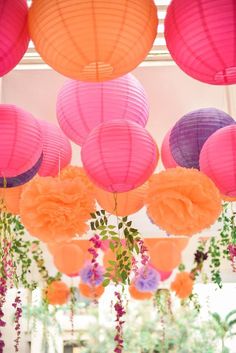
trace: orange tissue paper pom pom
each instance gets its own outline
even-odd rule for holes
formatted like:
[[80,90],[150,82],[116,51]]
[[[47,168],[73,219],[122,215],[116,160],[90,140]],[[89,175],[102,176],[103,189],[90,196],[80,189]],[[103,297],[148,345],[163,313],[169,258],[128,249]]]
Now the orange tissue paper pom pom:
[[88,299],[94,300],[100,298],[104,292],[104,287],[101,285],[92,287],[88,285],[81,282],[79,285],[79,290],[81,295]]
[[0,199],[2,199],[6,208],[7,211],[12,214],[17,215],[20,213],[19,207],[21,195],[23,188],[23,186],[17,186],[19,187],[7,188],[1,188],[0,191]]
[[167,170],[154,175],[150,179],[148,193],[146,201],[148,214],[152,221],[167,232],[174,235],[192,235],[201,231],[206,228],[210,227],[217,219],[221,211],[221,195],[213,182],[206,175],[195,169],[190,169],[178,167],[176,168]]
[[49,304],[54,305],[61,305],[65,304],[68,300],[70,295],[70,290],[67,285],[64,282],[60,281],[55,281],[48,285],[49,286],[45,289],[44,294],[45,298],[48,302]]
[[153,297],[153,293],[151,292],[142,292],[138,291],[134,285],[132,283],[129,287],[129,292],[132,298],[138,300],[148,300],[152,298]]
[[193,279],[191,277],[190,273],[186,272],[181,272],[176,275],[175,279],[171,284],[171,290],[176,292],[176,294],[179,298],[184,299],[190,296],[192,292],[194,283]]
[[85,184],[78,178],[64,180],[59,178],[47,177],[36,177],[24,188],[20,203],[20,215],[24,225],[30,234],[45,242],[49,243],[58,240],[64,240],[72,238],[77,234],[81,235],[86,232],[87,228],[86,221],[90,220],[90,213],[95,211],[95,200],[86,188]]
[[86,172],[85,172],[84,168],[76,166],[69,165],[61,171],[60,178],[63,180],[70,179],[74,180],[75,178],[79,178],[81,182],[83,182],[89,192],[94,193],[94,186],[90,180],[87,176]]

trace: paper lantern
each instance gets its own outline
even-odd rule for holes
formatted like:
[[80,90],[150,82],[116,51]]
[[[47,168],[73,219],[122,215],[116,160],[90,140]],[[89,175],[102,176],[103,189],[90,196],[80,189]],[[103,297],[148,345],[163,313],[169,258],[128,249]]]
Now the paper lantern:
[[82,147],[81,154],[82,160],[85,170],[90,178],[96,185],[105,190],[111,192],[126,192],[136,188],[145,183],[154,171],[159,156],[157,146],[150,134],[143,128],[134,122],[117,119],[118,120],[109,121],[101,124],[92,131],[89,135]]
[[135,284],[131,284],[129,287],[129,292],[132,298],[138,300],[148,300],[152,298],[153,296],[153,292],[142,292],[138,291],[134,285]]
[[79,290],[81,295],[86,298],[91,300],[95,300],[101,297],[104,292],[104,287],[101,285],[92,287],[86,284],[82,283],[80,283],[79,286]]
[[42,136],[39,122],[29,113],[20,108],[13,105],[5,104],[0,104],[0,149],[1,153],[0,166],[0,177],[16,177],[30,170],[40,159],[42,152]]
[[72,155],[72,149],[69,141],[62,131],[55,125],[46,121],[39,121],[42,129],[43,147],[43,160],[40,168],[38,174],[41,176],[55,176],[59,174],[60,170],[66,167],[70,163]]
[[156,245],[157,243],[161,242],[165,242],[169,244],[171,243],[175,245],[179,250],[181,252],[185,249],[188,244],[189,240],[189,238],[187,237],[171,237],[165,236],[167,237],[153,238],[144,238],[144,245],[147,247],[148,251],[152,251],[152,250]]
[[177,235],[186,235],[190,236],[201,231],[206,228],[210,227],[217,219],[221,212],[221,195],[213,182],[206,175],[195,169],[189,169],[178,167],[158,173],[152,176],[149,181],[149,187],[146,199],[148,213],[154,222],[160,227],[170,234]]
[[48,304],[55,305],[64,305],[68,301],[70,294],[70,290],[66,284],[67,283],[65,283],[61,281],[53,281],[52,283],[48,285],[44,292],[45,299],[47,300]]
[[201,171],[207,175],[215,184],[218,188],[222,194],[231,197],[236,197],[236,172],[235,168],[236,152],[236,125],[232,125],[219,130],[209,137],[202,149],[200,156],[200,167]]
[[159,273],[161,281],[165,281],[166,280],[171,276],[173,272],[171,271],[169,271],[165,272],[167,271],[162,271],[157,269],[157,270]]
[[132,1],[122,0],[91,0],[85,1],[49,0],[34,0],[29,12],[29,26],[31,37],[37,50],[47,64],[62,74],[71,78],[86,81],[101,81],[110,80],[130,72],[140,63],[144,60],[152,46],[156,37],[158,20],[157,19],[157,10],[153,0],[136,0]]
[[0,0],[0,41],[1,45],[0,60],[0,77],[6,74],[16,66],[19,62],[28,48],[29,38],[27,22],[28,9],[26,0]]
[[165,136],[163,142],[162,141],[161,152],[161,159],[163,164],[165,168],[166,169],[171,168],[175,168],[177,165],[176,161],[174,159],[170,150],[170,146],[169,141],[171,130],[169,130]]
[[152,250],[149,250],[151,264],[158,270],[167,272],[171,271],[179,265],[181,261],[181,253],[177,246],[173,243],[159,241]]
[[57,116],[59,124],[62,129],[67,136],[78,145],[82,145],[90,131],[100,123],[114,119],[122,119],[134,121],[144,127],[146,125],[149,114],[148,98],[141,83],[132,74],[128,74],[117,79],[100,83],[88,83],[80,81],[71,80],[65,83],[59,93],[57,100]]
[[183,116],[174,126],[171,131],[170,138],[170,149],[174,159],[181,166],[188,168],[194,168],[199,169],[199,156],[203,145],[210,135],[219,129],[235,123],[234,119],[224,112],[215,108],[203,108],[191,112]]
[[95,197],[98,203],[101,207],[103,209],[110,213],[121,217],[130,215],[139,211],[144,205],[144,201],[147,188],[147,182],[140,187],[130,191],[123,193],[111,193],[95,187]]
[[54,248],[53,256],[54,264],[59,271],[67,275],[73,275],[79,272],[83,266],[84,264],[84,255],[82,250],[77,246],[73,244],[61,244],[63,245],[59,246],[55,249]]
[[236,31],[235,1],[221,0],[206,0],[202,1],[196,0],[173,0],[168,8],[165,23],[165,37],[167,45],[172,57],[179,67],[186,73],[197,80],[211,84],[219,85],[236,84],[236,58],[235,53]]
[[21,196],[22,190],[22,186],[18,186],[20,187],[8,188],[4,188],[0,189],[0,199],[2,199],[6,208],[7,212],[11,213],[15,215],[18,215],[20,210],[19,209],[20,198]]

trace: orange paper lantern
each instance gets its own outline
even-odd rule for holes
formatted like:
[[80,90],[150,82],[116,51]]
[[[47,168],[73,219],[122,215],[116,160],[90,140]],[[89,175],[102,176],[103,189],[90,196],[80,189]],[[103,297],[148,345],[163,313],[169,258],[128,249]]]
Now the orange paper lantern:
[[79,286],[79,290],[82,296],[83,296],[88,299],[93,300],[100,298],[104,292],[104,287],[101,285],[94,287],[90,287],[89,285],[82,283],[80,283]]
[[145,245],[148,249],[150,252],[154,248],[157,243],[161,242],[165,242],[174,244],[180,250],[178,251],[183,251],[186,247],[188,245],[189,239],[188,237],[176,238],[171,237],[168,237],[164,238],[144,238],[144,243]]
[[14,214],[14,215],[18,215],[20,210],[19,211],[19,207],[20,199],[23,188],[22,186],[17,186],[19,187],[7,188],[0,188],[0,199],[3,199],[4,203],[5,206],[8,212]]
[[165,271],[166,272],[171,271],[179,265],[181,261],[181,252],[180,250],[174,243],[165,241],[160,241],[151,249],[149,249],[151,264],[159,270],[161,271]]
[[55,281],[48,285],[44,292],[44,295],[48,303],[52,305],[61,305],[65,304],[68,300],[70,295],[70,290],[68,287],[64,282],[60,281]]
[[153,293],[151,292],[142,292],[138,291],[134,285],[132,283],[129,287],[129,292],[132,298],[133,298],[137,300],[148,300],[152,298],[153,297]]
[[78,274],[80,270],[83,266],[85,261],[84,254],[83,252],[78,245],[72,244],[61,244],[61,245],[54,248],[53,256],[54,264],[59,271],[67,275],[73,275]]
[[145,193],[147,189],[147,185],[146,183],[140,187],[125,193],[111,193],[101,189],[95,187],[95,197],[101,208],[112,214],[123,217],[123,216],[127,216],[137,212],[144,206]]
[[131,71],[144,60],[152,46],[156,36],[158,22],[157,17],[157,10],[153,0],[95,0],[80,1],[76,0],[34,0],[29,11],[29,28],[31,36],[36,48],[46,63],[57,71],[66,76],[84,81],[103,81],[113,79]]
[[184,299],[188,297],[191,295],[193,288],[194,282],[189,273],[187,272],[181,272],[176,275],[175,279],[171,284],[171,290],[176,292],[176,294],[179,298]]

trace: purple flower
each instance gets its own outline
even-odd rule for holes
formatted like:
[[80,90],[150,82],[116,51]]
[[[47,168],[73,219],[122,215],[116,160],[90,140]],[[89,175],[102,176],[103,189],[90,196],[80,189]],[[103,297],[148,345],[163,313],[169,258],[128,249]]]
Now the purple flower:
[[229,252],[232,257],[235,257],[236,255],[236,245],[232,244],[231,243],[228,247]]
[[137,290],[139,290],[141,292],[155,292],[158,288],[161,278],[159,273],[154,268],[147,266],[146,266],[142,268],[141,269],[136,277],[134,281],[134,284]]
[[93,264],[90,262],[89,262],[81,269],[80,274],[82,282],[91,286],[95,285],[96,286],[100,285],[103,281],[104,277],[103,276],[104,272],[104,268],[98,264]]

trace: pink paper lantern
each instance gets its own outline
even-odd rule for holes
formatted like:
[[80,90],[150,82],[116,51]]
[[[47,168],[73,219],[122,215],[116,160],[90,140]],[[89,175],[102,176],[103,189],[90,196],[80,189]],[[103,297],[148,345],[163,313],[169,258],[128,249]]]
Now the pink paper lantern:
[[169,5],[165,22],[165,37],[167,45],[172,57],[179,67],[186,73],[197,80],[211,84],[220,85],[236,84],[236,57],[235,53],[236,33],[236,5],[235,0],[206,0],[202,1],[198,0],[172,0],[171,4]]
[[27,22],[28,9],[26,0],[0,0],[0,67],[0,77],[4,75],[14,68],[19,62],[28,48],[29,38]]
[[163,164],[165,168],[166,169],[170,168],[174,168],[178,166],[178,165],[174,159],[170,150],[169,137],[170,139],[171,130],[171,128],[166,134],[162,143],[161,150],[161,159]]
[[102,123],[91,132],[82,147],[81,154],[84,167],[88,175],[94,183],[105,190],[112,192],[125,192],[136,188],[144,183],[151,175],[154,171],[158,160],[159,155],[157,145],[149,133],[142,127],[134,122],[118,119]]
[[105,82],[97,83],[90,83],[73,80],[67,81],[59,93],[57,101],[57,116],[59,124],[62,129],[67,136],[78,145],[82,145],[90,131],[99,124],[103,122],[115,119],[124,119],[133,121],[144,127],[147,123],[149,112],[148,99],[143,87],[139,81],[130,73],[117,79]]
[[3,104],[0,107],[0,149],[1,153],[0,164],[0,177],[11,177],[18,176],[30,170],[40,159],[42,152],[42,140],[41,127],[39,121],[37,120],[29,113],[20,108],[13,105]]
[[222,194],[227,196],[234,197],[236,196],[236,125],[231,125],[218,130],[208,138],[203,147],[200,154],[200,170],[208,176],[216,185]]
[[70,163],[72,155],[72,150],[70,142],[58,126],[55,125],[46,121],[39,121],[42,128],[43,146],[43,160],[40,168],[38,174],[41,176],[55,176],[64,168]]
[[157,269],[157,271],[158,271],[160,275],[161,281],[165,281],[166,280],[171,276],[173,271],[167,271],[169,272],[162,271]]

